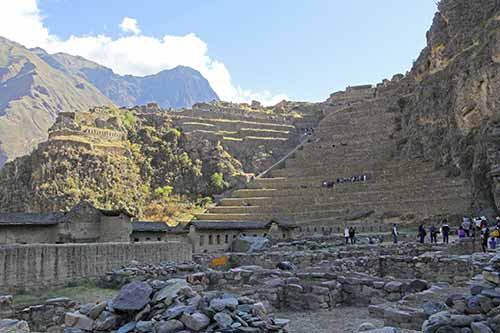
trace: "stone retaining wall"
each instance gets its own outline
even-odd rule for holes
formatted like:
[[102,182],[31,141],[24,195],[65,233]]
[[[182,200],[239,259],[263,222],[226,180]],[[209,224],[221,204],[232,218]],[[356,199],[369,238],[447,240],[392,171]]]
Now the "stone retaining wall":
[[[344,305],[361,305],[378,304],[390,301],[400,300],[404,295],[425,290],[430,287],[425,280],[382,278],[357,273],[339,274],[328,272],[294,272],[266,269],[255,266],[249,266],[232,269],[226,272],[213,271],[204,275],[210,289],[224,288],[229,291],[237,293],[260,301],[267,302],[276,309],[310,310],[329,309]],[[198,274],[199,279],[202,274]]]
[[82,244],[46,244],[6,246],[0,247],[0,292],[13,293],[28,290],[51,288],[63,286],[70,283],[86,279],[93,279],[101,276],[108,271],[130,263],[135,260],[143,263],[178,262],[184,262],[191,261],[192,257],[191,247],[187,243],[167,242],[160,242],[156,243],[104,243]]
[[[302,269],[314,267],[335,272],[354,272],[365,273],[375,276],[382,277],[389,276],[400,279],[419,278],[434,282],[464,283],[480,272],[484,263],[472,256],[449,255],[448,253],[429,253],[429,255],[421,255],[427,247],[403,248],[408,252],[402,253],[389,254],[383,249],[372,248],[372,254],[361,248],[354,248],[350,251],[310,251],[297,251],[293,253],[277,252],[257,253],[253,254],[233,253],[229,255],[229,260],[232,267],[256,265],[270,269],[275,268],[279,262],[288,261]],[[203,264],[199,257],[195,257],[196,262]]]

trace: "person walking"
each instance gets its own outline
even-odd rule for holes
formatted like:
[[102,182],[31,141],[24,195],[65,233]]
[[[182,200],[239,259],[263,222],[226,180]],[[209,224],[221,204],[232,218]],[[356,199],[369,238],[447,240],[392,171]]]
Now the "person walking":
[[396,224],[394,224],[392,229],[393,243],[396,244],[398,243],[398,238],[399,234],[398,232],[398,228]]
[[345,244],[348,245],[349,243],[350,233],[350,229],[347,227],[346,226],[344,230]]
[[446,219],[444,219],[443,222],[443,224],[441,228],[442,235],[444,244],[448,244],[449,242],[449,236],[450,228],[448,224]]
[[460,240],[465,238],[466,234],[465,230],[463,226],[460,226],[457,232],[457,234]]
[[483,219],[481,231],[482,248],[483,252],[487,252],[488,245],[489,231],[488,224]]
[[464,217],[463,220],[462,227],[466,236],[466,237],[470,237],[471,223],[471,222],[469,217]]
[[418,229],[419,242],[424,245],[426,233],[425,228],[423,224],[421,224]]
[[437,237],[438,231],[436,227],[432,225],[430,228],[430,230],[431,244],[433,243],[437,244]]
[[351,227],[349,232],[350,240],[351,238],[351,243],[353,246],[356,242],[356,229],[353,227]]

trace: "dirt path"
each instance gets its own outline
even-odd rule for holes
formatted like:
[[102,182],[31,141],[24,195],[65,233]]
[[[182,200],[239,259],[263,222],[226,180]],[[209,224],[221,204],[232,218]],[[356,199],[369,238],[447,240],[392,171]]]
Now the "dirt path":
[[290,333],[346,333],[357,332],[357,330],[362,323],[369,322],[378,327],[383,327],[383,321],[381,320],[370,318],[366,307],[340,307],[330,311],[326,310],[311,312],[280,312],[276,317],[291,319],[290,328]]

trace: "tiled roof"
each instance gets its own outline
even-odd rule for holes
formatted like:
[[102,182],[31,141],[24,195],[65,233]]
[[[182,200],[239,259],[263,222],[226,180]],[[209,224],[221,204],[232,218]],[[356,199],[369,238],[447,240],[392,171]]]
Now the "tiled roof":
[[157,232],[180,233],[187,233],[188,231],[185,225],[180,225],[173,227],[168,226],[165,222],[161,222],[136,221],[132,222],[132,227],[134,232]]
[[65,214],[63,213],[0,213],[0,226],[25,225],[55,225],[59,223],[59,219]]

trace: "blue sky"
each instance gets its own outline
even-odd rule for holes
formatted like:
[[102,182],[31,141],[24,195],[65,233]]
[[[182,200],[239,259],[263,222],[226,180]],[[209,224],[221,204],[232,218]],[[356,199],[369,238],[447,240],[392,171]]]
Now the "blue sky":
[[208,48],[206,54],[212,60],[222,63],[230,74],[233,85],[254,91],[269,91],[271,95],[284,94],[293,100],[321,101],[327,98],[329,94],[348,85],[375,83],[396,73],[407,71],[425,44],[425,34],[431,24],[436,8],[435,0],[357,0],[353,1],[325,0],[259,0],[245,1],[223,0],[144,1],[120,0],[39,0],[37,6],[44,25],[52,35],[64,40],[72,36],[94,36],[103,34],[115,40],[128,34],[118,27],[124,16],[136,19],[142,35],[161,38],[165,35],[184,36],[193,32]]

